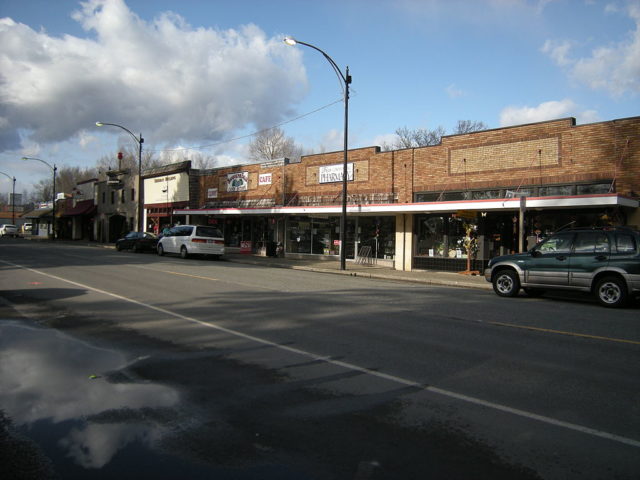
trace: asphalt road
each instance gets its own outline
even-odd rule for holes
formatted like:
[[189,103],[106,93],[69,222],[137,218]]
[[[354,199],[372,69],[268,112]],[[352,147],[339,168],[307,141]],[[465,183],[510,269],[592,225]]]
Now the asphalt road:
[[30,468],[42,479],[53,471],[66,478],[183,478],[376,479],[469,478],[628,479],[640,477],[640,308],[609,310],[578,297],[502,299],[491,292],[410,284],[206,260],[156,256],[89,247],[0,239],[0,300],[3,312],[0,324],[0,425],[16,479]]

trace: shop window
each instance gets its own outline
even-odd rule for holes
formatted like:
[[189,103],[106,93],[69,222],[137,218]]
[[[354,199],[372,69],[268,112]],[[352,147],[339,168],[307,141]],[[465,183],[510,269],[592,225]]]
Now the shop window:
[[472,192],[472,199],[475,200],[494,199],[498,198],[502,198],[502,195],[500,190],[487,190],[483,191],[476,191]]
[[577,185],[577,195],[600,194],[604,194],[612,192],[611,188],[612,184],[610,181],[606,183],[602,183],[585,185]]
[[558,185],[554,186],[550,186],[540,187],[538,193],[540,197],[547,196],[569,196],[574,194],[575,186],[573,185]]

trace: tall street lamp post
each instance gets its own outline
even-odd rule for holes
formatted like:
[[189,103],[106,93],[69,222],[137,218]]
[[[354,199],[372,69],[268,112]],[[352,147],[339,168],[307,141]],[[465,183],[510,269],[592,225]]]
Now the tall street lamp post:
[[13,182],[12,195],[12,224],[15,225],[15,188],[16,178],[12,177],[7,174],[3,172],[0,172],[0,174],[3,174]]
[[141,133],[138,137],[125,127],[114,123],[96,122],[96,126],[100,127],[105,126],[112,126],[117,127],[125,131],[135,140],[138,145],[138,201],[137,216],[138,214],[137,228],[140,233],[145,231],[144,225],[143,212],[144,207],[143,190],[142,167],[142,145],[144,141]]
[[53,199],[53,208],[52,213],[53,217],[52,224],[52,237],[54,241],[56,238],[56,178],[57,166],[54,164],[53,166],[44,160],[38,158],[32,157],[22,157],[22,160],[35,160],[40,162],[48,166],[52,170],[53,174],[53,191],[52,195]]
[[293,46],[299,44],[309,47],[321,53],[330,64],[336,74],[344,85],[344,140],[342,190],[342,210],[340,220],[340,270],[346,270],[346,236],[347,214],[347,205],[348,157],[348,112],[349,86],[352,82],[352,78],[349,73],[349,68],[347,65],[345,75],[340,69],[332,58],[322,50],[314,45],[297,40],[292,37],[285,37],[284,42],[288,45]]

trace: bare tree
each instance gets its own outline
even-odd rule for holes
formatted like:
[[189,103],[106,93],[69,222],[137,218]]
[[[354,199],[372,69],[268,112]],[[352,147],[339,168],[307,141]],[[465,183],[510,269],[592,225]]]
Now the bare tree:
[[409,148],[413,148],[425,146],[436,145],[440,143],[441,138],[446,132],[444,128],[440,126],[433,130],[423,129],[410,129],[405,126],[397,129],[395,133],[398,137],[397,141],[392,144],[392,147],[398,149]]
[[454,134],[462,134],[486,130],[489,128],[485,123],[481,121],[463,120],[458,120],[457,125],[454,131]]
[[279,158],[287,157],[294,161],[299,159],[302,154],[302,148],[296,145],[294,140],[290,137],[287,137],[282,129],[277,127],[270,129],[264,130],[257,134],[249,145],[249,155],[252,160],[256,162],[267,161]]

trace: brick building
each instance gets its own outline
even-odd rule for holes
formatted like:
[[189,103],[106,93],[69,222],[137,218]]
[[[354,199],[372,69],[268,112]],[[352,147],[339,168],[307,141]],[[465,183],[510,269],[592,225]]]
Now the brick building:
[[[546,235],[567,225],[640,225],[640,116],[578,126],[572,118],[443,137],[440,145],[383,152],[377,146],[348,151],[348,220],[345,245],[347,258],[374,257],[381,263],[394,264],[396,269],[431,268],[459,271],[470,267],[481,270],[490,257],[527,248]],[[241,165],[191,173],[198,177],[199,193],[190,197],[199,199],[200,208],[177,209],[172,212],[188,223],[215,224],[223,228],[227,247],[262,253],[275,242],[282,242],[287,255],[317,255],[327,258],[339,254],[339,218],[341,210],[342,167],[343,151],[301,157],[299,164],[280,160],[261,164]]]

